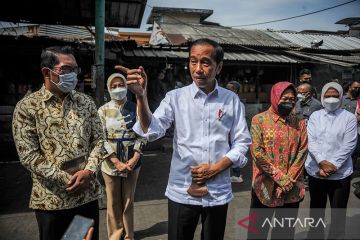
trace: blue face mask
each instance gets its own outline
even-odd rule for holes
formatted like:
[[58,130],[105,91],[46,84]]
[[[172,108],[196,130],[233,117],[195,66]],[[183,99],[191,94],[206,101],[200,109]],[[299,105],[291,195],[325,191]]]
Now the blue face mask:
[[61,75],[57,73],[50,69],[48,69],[59,76],[59,81],[60,82],[56,83],[51,80],[51,82],[59,88],[59,90],[63,92],[64,93],[68,93],[75,89],[76,86],[78,81],[77,76],[78,75],[74,72],[69,73],[67,74],[63,74]]

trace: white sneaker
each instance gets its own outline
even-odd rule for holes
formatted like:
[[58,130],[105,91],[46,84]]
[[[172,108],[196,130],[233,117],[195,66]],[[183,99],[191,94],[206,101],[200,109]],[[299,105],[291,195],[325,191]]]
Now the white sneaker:
[[238,183],[242,183],[243,181],[242,175],[238,176],[240,177],[232,176],[231,178],[231,182]]

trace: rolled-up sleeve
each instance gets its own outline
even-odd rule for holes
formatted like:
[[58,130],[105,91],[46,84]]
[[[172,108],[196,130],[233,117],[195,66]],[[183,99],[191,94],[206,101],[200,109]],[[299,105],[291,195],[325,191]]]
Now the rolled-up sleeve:
[[152,116],[151,122],[147,132],[145,134],[142,128],[140,123],[139,120],[138,120],[133,127],[134,132],[135,132],[142,137],[146,138],[149,142],[155,141],[156,140],[164,136],[166,132],[166,131],[171,125],[174,120],[174,116],[173,109],[171,105],[171,93],[167,93],[165,97],[161,102],[159,106],[156,110]]
[[251,139],[247,124],[245,118],[245,108],[243,104],[237,99],[233,100],[234,106],[234,115],[233,126],[230,131],[229,139],[231,144],[231,149],[226,155],[233,163],[233,167],[244,167],[247,162],[246,154],[248,150],[251,143]]

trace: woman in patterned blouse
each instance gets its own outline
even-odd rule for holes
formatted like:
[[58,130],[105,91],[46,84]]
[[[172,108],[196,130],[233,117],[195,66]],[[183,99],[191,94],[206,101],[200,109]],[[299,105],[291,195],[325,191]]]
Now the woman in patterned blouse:
[[[253,160],[252,196],[251,205],[251,213],[256,212],[255,208],[259,208],[264,209],[260,216],[271,216],[275,213],[276,218],[284,215],[279,209],[288,208],[285,214],[286,217],[296,216],[300,201],[304,198],[305,190],[303,183],[303,169],[307,154],[307,133],[305,123],[297,118],[294,113],[294,108],[296,100],[296,91],[294,85],[289,82],[279,82],[272,87],[271,94],[271,106],[268,110],[253,117],[251,128],[252,144],[250,149]],[[282,238],[281,235],[286,234],[292,240],[294,233],[294,229],[280,228],[273,228],[271,239]],[[255,235],[249,230],[249,238],[266,239],[268,231],[268,225],[264,225],[260,234]]]
[[127,89],[126,80],[124,76],[118,73],[114,73],[108,78],[107,85],[110,95],[111,101],[100,107],[98,111],[106,136],[107,140],[104,144],[104,148],[106,153],[106,158],[103,162],[101,167],[102,173],[106,187],[107,199],[107,217],[108,239],[134,239],[133,204],[136,184],[139,173],[141,161],[141,149],[145,142],[144,140],[136,135],[132,128],[136,121],[136,105],[126,99]]

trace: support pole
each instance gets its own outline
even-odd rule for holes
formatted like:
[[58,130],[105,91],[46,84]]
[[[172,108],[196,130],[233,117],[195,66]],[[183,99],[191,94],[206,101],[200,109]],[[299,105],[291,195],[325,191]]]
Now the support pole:
[[96,88],[95,91],[95,96],[97,105],[100,106],[104,104],[104,67],[105,45],[104,37],[105,19],[105,0],[96,0],[95,5],[95,77]]

